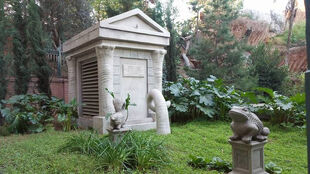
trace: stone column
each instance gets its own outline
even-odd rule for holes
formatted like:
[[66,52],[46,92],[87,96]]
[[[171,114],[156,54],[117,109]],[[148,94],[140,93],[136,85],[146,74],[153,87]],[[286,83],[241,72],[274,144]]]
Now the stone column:
[[232,154],[233,166],[232,171],[228,174],[267,174],[264,169],[264,146],[267,142],[267,140],[262,142],[252,141],[251,142],[247,144],[241,141],[233,141],[229,140],[229,142],[232,146]]
[[76,81],[76,60],[70,56],[68,57],[66,57],[66,61],[68,68],[68,102],[69,102],[75,98],[76,98],[76,88],[77,90]]
[[153,70],[154,78],[154,88],[160,90],[162,93],[162,85],[163,67],[163,63],[164,57],[167,51],[165,50],[155,50],[154,52],[153,50],[152,57]]
[[114,113],[113,99],[106,89],[110,90],[108,91],[113,91],[113,66],[114,50],[115,46],[102,46],[104,45],[96,47],[96,53],[98,64],[98,82],[99,90],[99,115],[104,117],[109,113]]

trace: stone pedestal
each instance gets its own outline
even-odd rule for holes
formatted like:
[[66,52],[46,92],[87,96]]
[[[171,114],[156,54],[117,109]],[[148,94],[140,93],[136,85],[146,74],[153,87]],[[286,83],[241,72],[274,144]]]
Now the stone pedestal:
[[233,141],[229,140],[229,142],[232,146],[232,152],[233,170],[228,174],[267,174],[264,169],[264,145],[268,142],[266,141],[261,142],[253,141],[252,141],[248,144],[245,143],[241,141]]
[[128,128],[124,127],[126,128],[122,128],[118,130],[116,129],[107,129],[108,133],[109,133],[109,137],[112,142],[117,143],[121,142],[124,135],[132,130],[130,129],[132,128]]

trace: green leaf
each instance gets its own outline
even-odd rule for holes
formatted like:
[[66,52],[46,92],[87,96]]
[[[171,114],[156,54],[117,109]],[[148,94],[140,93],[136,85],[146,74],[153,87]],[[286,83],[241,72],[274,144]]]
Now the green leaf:
[[182,112],[187,112],[188,110],[188,109],[187,105],[173,103],[172,105],[177,111]]
[[199,99],[199,103],[202,104],[206,105],[207,106],[212,106],[214,104],[212,95],[209,94],[209,95],[200,96]]
[[210,118],[214,118],[213,117],[215,113],[214,109],[209,108],[201,106],[202,105],[197,105],[196,107],[200,110],[206,115]]

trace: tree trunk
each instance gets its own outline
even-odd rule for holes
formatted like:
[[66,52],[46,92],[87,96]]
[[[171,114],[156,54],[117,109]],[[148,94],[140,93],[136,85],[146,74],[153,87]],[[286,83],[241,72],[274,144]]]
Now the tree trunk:
[[289,23],[288,36],[286,48],[287,50],[286,49],[285,65],[288,66],[289,64],[289,49],[291,44],[291,40],[292,30],[294,20],[296,11],[295,8],[295,1],[297,0],[290,0],[291,5],[290,8],[290,14]]

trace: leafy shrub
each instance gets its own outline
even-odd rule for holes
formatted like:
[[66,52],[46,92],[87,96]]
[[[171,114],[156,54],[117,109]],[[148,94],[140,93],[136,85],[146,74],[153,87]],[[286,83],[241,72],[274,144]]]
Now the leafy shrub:
[[258,112],[265,114],[269,114],[271,119],[272,124],[273,123],[279,123],[283,126],[302,126],[304,125],[306,120],[305,99],[305,93],[301,93],[297,94],[296,95],[291,97],[287,97],[277,93],[277,92],[267,88],[257,88],[258,91],[261,91],[268,95],[258,95],[258,98],[265,103],[264,105],[259,107],[255,109],[257,113]]
[[250,62],[251,60],[250,72],[252,76],[258,76],[258,86],[260,87],[271,88],[271,89],[279,91],[281,88],[282,84],[288,76],[288,72],[287,68],[283,66],[281,68],[279,65],[283,59],[278,50],[272,50],[271,46],[270,45],[266,45],[261,43],[255,48],[251,51]]
[[7,126],[0,126],[0,136],[9,136],[10,134],[10,133]]
[[102,137],[94,133],[86,133],[85,132],[73,136],[58,150],[61,151],[78,152],[84,154],[91,155],[97,158],[102,161],[103,166],[106,170],[111,171],[136,170],[143,171],[147,169],[157,168],[164,164],[167,160],[167,155],[164,147],[161,141],[156,140],[154,137],[148,136],[143,135],[135,132],[126,134],[123,138],[121,142],[117,143],[110,141],[109,137]]
[[70,131],[72,128],[77,127],[76,121],[78,117],[78,111],[77,113],[78,104],[76,100],[77,99],[74,99],[67,104],[62,100],[54,98],[52,99],[53,103],[52,107],[54,110],[54,111],[57,115],[56,117],[58,122],[61,124],[64,131]]
[[271,174],[281,174],[282,172],[282,168],[278,166],[274,163],[273,162],[269,162],[269,163],[265,165],[266,172],[270,173]]
[[211,119],[221,119],[223,120],[228,119],[227,114],[233,104],[238,104],[241,102],[239,93],[235,90],[233,86],[229,87],[224,85],[222,80],[218,79],[214,76],[210,76],[206,81],[200,81],[193,78],[182,79],[177,82],[165,82],[164,88],[165,98],[171,101],[172,104],[169,110],[173,120],[179,121],[179,117],[185,117],[193,119],[200,116],[206,116]]
[[48,97],[44,95],[32,94],[34,95],[16,95],[5,101],[1,101],[5,104],[11,106],[6,108],[1,108],[1,115],[5,118],[5,122],[9,125],[9,131],[13,133],[24,133],[33,132],[31,133],[42,132],[44,129],[44,125],[50,120],[51,116],[51,112],[50,101]]
[[231,163],[225,161],[218,157],[213,157],[212,160],[209,161],[207,160],[203,157],[195,156],[191,155],[190,157],[190,161],[187,163],[191,166],[195,168],[204,168],[210,170],[215,170],[221,172],[225,172],[227,173],[231,171],[232,170],[232,166]]
[[63,100],[52,97],[50,98],[45,95],[41,94],[33,94],[31,95],[19,95],[13,96],[7,100],[2,101],[7,107],[0,106],[1,114],[5,119],[5,123],[8,127],[9,132],[14,133],[36,133],[41,132],[45,130],[45,125],[49,123],[53,120],[53,116],[56,116],[58,122],[60,122],[65,130],[70,130],[72,126],[76,120],[77,116],[77,105],[76,100],[71,101],[68,105]]

